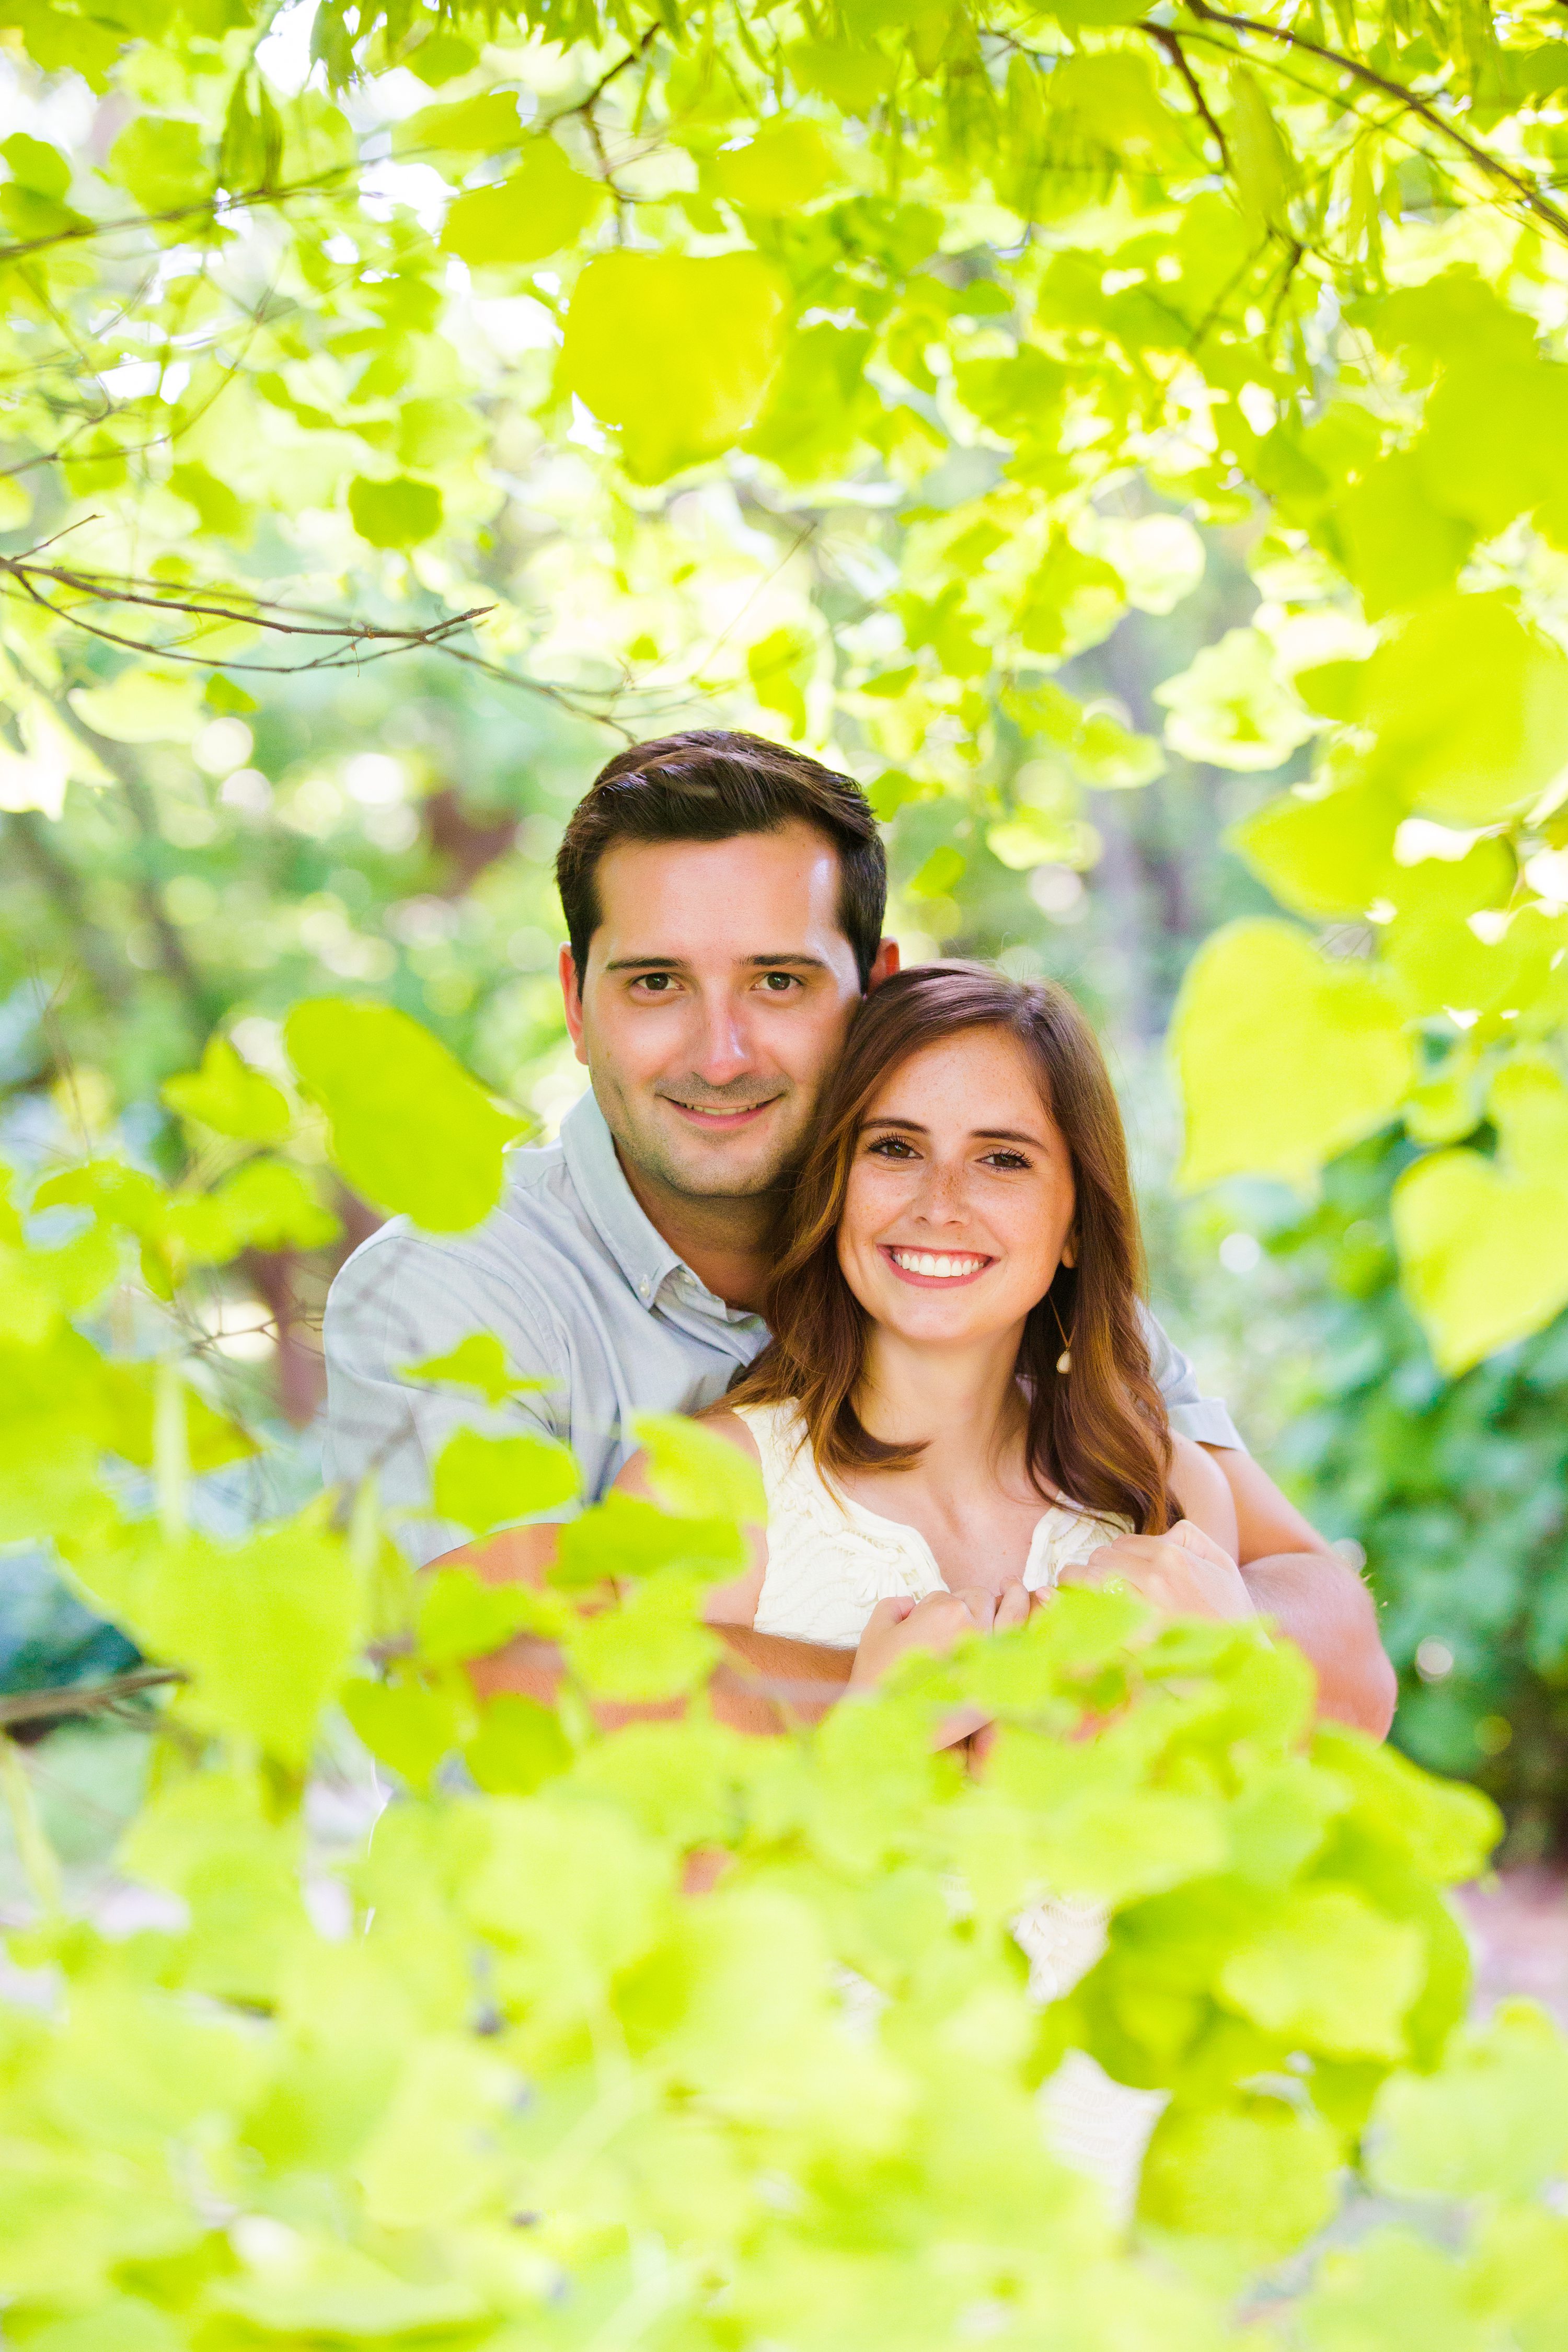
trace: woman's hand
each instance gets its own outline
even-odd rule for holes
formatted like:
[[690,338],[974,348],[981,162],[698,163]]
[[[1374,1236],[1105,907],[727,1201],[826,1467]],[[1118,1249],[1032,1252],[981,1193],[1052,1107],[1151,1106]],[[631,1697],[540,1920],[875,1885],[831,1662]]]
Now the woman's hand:
[[1121,1581],[1164,1615],[1193,1615],[1225,1621],[1249,1619],[1257,1613],[1236,1560],[1191,1520],[1183,1519],[1163,1536],[1123,1535],[1094,1552],[1088,1561],[1063,1570],[1058,1582],[1100,1588]]
[[1020,1582],[1007,1584],[999,1596],[979,1587],[932,1592],[917,1602],[904,1596],[881,1601],[875,1607],[861,1635],[847,1689],[863,1692],[874,1686],[898,1660],[915,1648],[943,1655],[967,1633],[1002,1631],[1026,1622],[1029,1599]]

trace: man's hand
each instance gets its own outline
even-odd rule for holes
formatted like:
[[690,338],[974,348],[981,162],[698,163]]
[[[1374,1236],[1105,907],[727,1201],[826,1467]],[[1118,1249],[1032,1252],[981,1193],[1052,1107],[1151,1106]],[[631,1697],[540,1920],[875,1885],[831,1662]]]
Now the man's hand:
[[903,1595],[878,1602],[860,1638],[848,1682],[848,1690],[863,1692],[876,1685],[897,1661],[915,1648],[943,1655],[967,1633],[1000,1631],[1026,1622],[1029,1599],[1021,1582],[1012,1582],[998,1595],[976,1587],[932,1592],[917,1602]]
[[1237,1564],[1215,1540],[1185,1518],[1163,1536],[1123,1535],[1097,1550],[1087,1562],[1063,1570],[1059,1582],[1102,1588],[1120,1583],[1137,1592],[1163,1614],[1200,1616],[1229,1622],[1251,1618],[1257,1613]]

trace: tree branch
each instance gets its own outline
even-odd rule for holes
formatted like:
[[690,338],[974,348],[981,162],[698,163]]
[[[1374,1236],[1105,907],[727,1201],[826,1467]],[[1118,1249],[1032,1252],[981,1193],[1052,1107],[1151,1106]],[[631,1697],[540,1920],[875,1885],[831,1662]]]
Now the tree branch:
[[1171,27],[1144,23],[1142,26],[1165,52],[1186,86],[1197,114],[1216,146],[1223,168],[1228,172],[1230,166],[1227,144],[1223,131],[1212,112],[1198,79],[1175,32]]
[[0,1727],[113,1710],[127,1697],[156,1687],[183,1683],[187,1678],[180,1669],[166,1667],[142,1667],[96,1683],[48,1687],[0,1699]]
[[1183,4],[1198,20],[1279,44],[1313,58],[1393,99],[1460,149],[1476,166],[1509,190],[1515,198],[1568,243],[1568,216],[1543,196],[1537,186],[1471,137],[1424,99],[1352,57],[1332,50],[1287,27],[1215,9],[1205,0],[1181,0]]

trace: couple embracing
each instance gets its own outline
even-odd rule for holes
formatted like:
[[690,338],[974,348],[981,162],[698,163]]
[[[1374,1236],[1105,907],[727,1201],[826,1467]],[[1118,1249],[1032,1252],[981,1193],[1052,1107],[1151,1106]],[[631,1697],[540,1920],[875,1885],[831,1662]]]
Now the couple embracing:
[[592,1082],[552,1147],[514,1152],[503,1202],[477,1232],[444,1240],[392,1222],[360,1247],[337,1278],[327,1309],[328,1476],[351,1485],[374,1469],[420,1561],[459,1550],[491,1577],[537,1577],[552,1555],[556,1528],[534,1520],[472,1548],[429,1513],[433,1461],[471,1409],[409,1371],[478,1330],[496,1334],[516,1369],[547,1383],[491,1411],[492,1433],[531,1428],[574,1445],[590,1497],[641,1478],[628,1430],[637,1411],[697,1412],[760,1463],[769,1510],[748,1573],[709,1596],[710,1617],[773,1666],[871,1683],[902,1650],[1020,1622],[1060,1580],[1121,1580],[1168,1613],[1268,1617],[1312,1663],[1322,1711],[1383,1734],[1394,1690],[1364,1587],[1276,1489],[1142,1303],[1142,1255],[1121,1121],[1100,1046],[1065,991],[952,962],[899,971],[896,946],[881,937],[887,871],[873,814],[856,783],[799,753],[742,734],[696,731],[631,748],[608,763],[568,822],[556,868],[569,932],[561,973],[570,1034]]

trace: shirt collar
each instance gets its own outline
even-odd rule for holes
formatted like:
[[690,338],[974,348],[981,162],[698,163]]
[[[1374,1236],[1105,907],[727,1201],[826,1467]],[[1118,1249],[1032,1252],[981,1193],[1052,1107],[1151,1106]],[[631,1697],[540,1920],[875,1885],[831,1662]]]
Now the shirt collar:
[[[573,1107],[561,1123],[561,1142],[567,1167],[585,1213],[639,1301],[650,1309],[663,1283],[677,1271],[687,1273],[699,1298],[711,1297],[668,1243],[659,1234],[636,1199],[622,1170],[611,1133],[591,1087]],[[727,1313],[722,1302],[713,1297],[713,1309],[721,1316]]]

